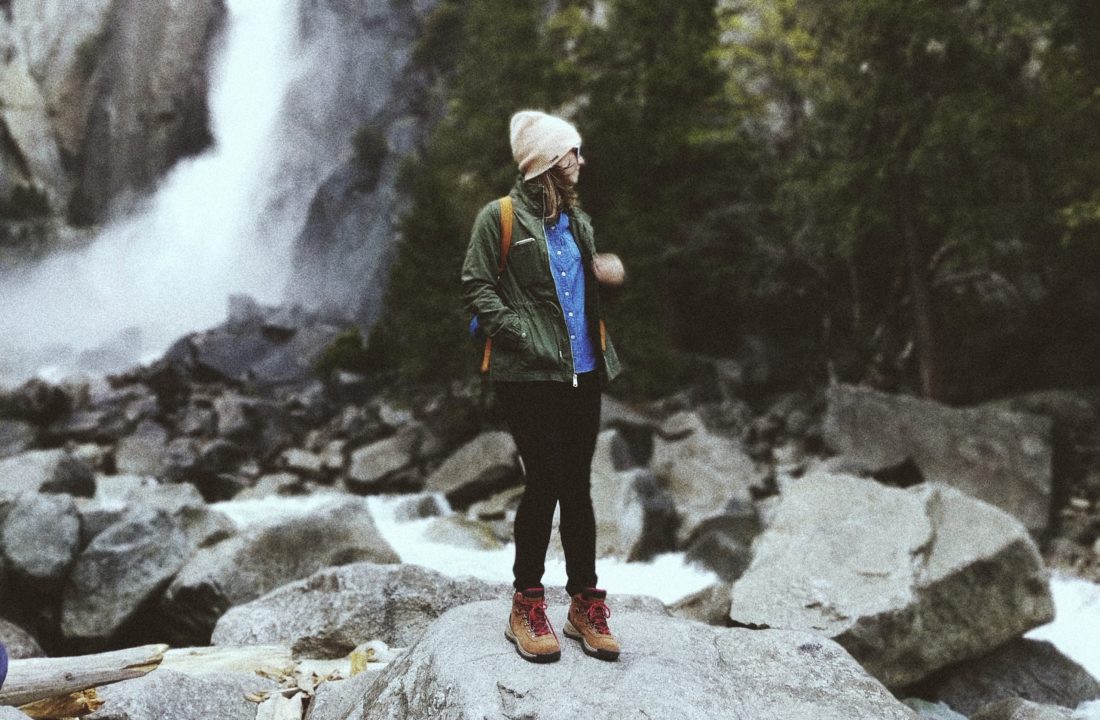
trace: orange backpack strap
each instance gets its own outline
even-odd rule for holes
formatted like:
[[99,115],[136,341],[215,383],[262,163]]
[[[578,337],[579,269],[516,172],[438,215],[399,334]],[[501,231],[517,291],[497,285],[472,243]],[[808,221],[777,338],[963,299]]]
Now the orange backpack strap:
[[[503,274],[511,246],[513,219],[513,211],[512,200],[510,196],[506,196],[500,199],[500,215],[501,237],[500,257],[498,265],[497,282]],[[491,354],[492,338],[487,337],[485,344],[481,366],[481,372],[488,372]]]

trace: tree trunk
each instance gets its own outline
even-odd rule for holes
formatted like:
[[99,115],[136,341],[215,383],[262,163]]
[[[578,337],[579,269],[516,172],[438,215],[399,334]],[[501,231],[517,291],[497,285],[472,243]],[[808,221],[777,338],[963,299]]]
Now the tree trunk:
[[928,259],[923,247],[913,215],[911,200],[913,193],[908,187],[909,183],[902,181],[897,202],[897,210],[905,251],[908,278],[913,304],[914,325],[917,349],[918,372],[923,396],[932,399],[942,399],[942,388],[936,331],[928,272]]

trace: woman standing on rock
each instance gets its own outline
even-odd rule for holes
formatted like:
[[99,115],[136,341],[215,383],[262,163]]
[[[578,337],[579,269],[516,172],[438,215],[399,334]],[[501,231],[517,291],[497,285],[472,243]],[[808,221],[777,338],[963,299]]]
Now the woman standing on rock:
[[560,643],[547,617],[542,578],[556,504],[561,503],[560,533],[566,559],[567,591],[572,599],[563,631],[579,641],[587,654],[610,661],[618,658],[620,647],[607,625],[606,592],[595,588],[595,522],[590,490],[590,469],[600,422],[601,388],[621,370],[600,315],[598,284],[619,285],[623,280],[623,266],[614,255],[596,255],[590,218],[576,207],[576,184],[585,162],[580,152],[581,137],[573,126],[561,118],[534,111],[522,111],[511,117],[511,145],[520,174],[508,197],[487,204],[476,217],[462,272],[464,300],[487,339],[482,370],[488,373],[523,462],[527,484],[514,523],[515,551],[513,604],[505,634],[523,658],[539,663],[560,659]]

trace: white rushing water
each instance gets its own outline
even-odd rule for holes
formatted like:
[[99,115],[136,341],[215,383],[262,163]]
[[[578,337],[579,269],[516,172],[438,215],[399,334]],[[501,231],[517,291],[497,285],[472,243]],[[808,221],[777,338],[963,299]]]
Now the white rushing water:
[[[283,294],[295,231],[300,227],[307,199],[299,213],[298,224],[271,222],[282,199],[273,195],[281,145],[280,118],[286,94],[298,71],[297,0],[227,0],[227,28],[211,67],[210,122],[215,144],[205,154],[178,162],[134,213],[105,226],[88,248],[51,257],[34,267],[0,279],[0,353],[26,357],[39,368],[51,358],[64,366],[78,352],[110,343],[125,331],[141,342],[136,351],[147,359],[161,354],[179,335],[223,321],[229,294],[246,292],[262,302],[277,302]],[[79,368],[46,366],[39,374],[57,376]]]
[[[1077,577],[1055,573],[1050,582],[1056,610],[1055,621],[1026,633],[1026,637],[1051,642],[1064,654],[1081,665],[1096,678],[1100,680],[1100,585]],[[1096,709],[1100,714],[1100,705]]]

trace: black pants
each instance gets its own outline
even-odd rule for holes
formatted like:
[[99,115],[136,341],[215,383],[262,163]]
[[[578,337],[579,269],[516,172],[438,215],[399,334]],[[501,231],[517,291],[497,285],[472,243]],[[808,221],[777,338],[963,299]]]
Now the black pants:
[[555,506],[560,503],[560,533],[566,561],[567,593],[573,595],[596,585],[595,558],[596,527],[590,491],[591,464],[599,429],[601,400],[598,373],[591,372],[578,375],[578,388],[564,382],[500,382],[495,385],[496,393],[524,464],[526,485],[515,519],[514,528],[515,545],[514,586],[517,590],[540,587],[545,567],[545,557],[551,534]]

